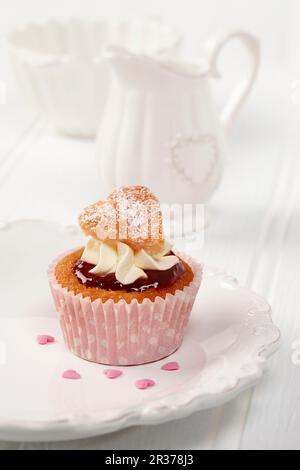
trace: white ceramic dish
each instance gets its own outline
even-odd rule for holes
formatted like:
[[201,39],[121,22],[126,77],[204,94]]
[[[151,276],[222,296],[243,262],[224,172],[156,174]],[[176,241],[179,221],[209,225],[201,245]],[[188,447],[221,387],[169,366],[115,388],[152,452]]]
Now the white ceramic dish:
[[29,24],[24,27],[11,33],[8,37],[8,46],[18,81],[32,101],[45,113],[56,128],[63,133],[78,137],[94,137],[98,128],[105,105],[110,86],[111,74],[108,66],[102,58],[102,49],[108,45],[127,46],[132,52],[150,54],[173,54],[177,49],[181,41],[180,35],[158,18],[147,18],[128,21],[114,21],[108,20],[98,21],[72,20],[68,22],[50,21],[43,24]]
[[[183,346],[167,360],[138,367],[120,368],[124,372],[123,376],[115,381],[110,381],[103,376],[104,366],[86,362],[74,356],[65,349],[47,283],[46,271],[48,263],[60,252],[81,244],[82,238],[76,228],[68,228],[45,222],[24,221],[5,225],[0,229],[0,241],[2,248],[0,290],[1,305],[0,326],[0,375],[1,389],[0,412],[0,440],[44,441],[80,438],[106,433],[130,426],[156,424],[186,416],[198,410],[214,407],[232,399],[245,389],[257,383],[266,369],[267,359],[278,347],[280,332],[272,322],[270,306],[261,297],[239,286],[233,278],[223,273],[205,269],[204,279]],[[135,380],[148,377],[158,382],[156,387],[143,391],[134,388]],[[58,340],[52,345],[40,346],[35,341],[37,334],[52,334]],[[62,380],[61,375],[65,369],[75,369],[83,376],[79,381]],[[182,370],[174,372],[164,372],[160,370],[161,364],[171,361],[179,361]]]

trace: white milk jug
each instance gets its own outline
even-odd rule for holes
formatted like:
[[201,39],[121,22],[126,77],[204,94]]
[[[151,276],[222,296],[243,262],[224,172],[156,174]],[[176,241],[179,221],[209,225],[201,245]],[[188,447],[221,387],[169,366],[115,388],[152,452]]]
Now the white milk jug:
[[[222,173],[222,145],[224,133],[243,104],[251,89],[255,80],[259,63],[259,43],[254,37],[244,32],[235,32],[210,42],[210,52],[205,61],[194,63],[175,58],[139,55],[117,47],[107,48],[106,55],[113,72],[113,82],[97,140],[97,154],[104,194],[119,186],[140,184],[147,186],[165,203],[203,203],[210,197],[219,184]],[[236,38],[241,39],[251,60],[250,75],[241,79],[220,116],[217,111],[211,92],[211,78],[218,78],[217,61],[221,49],[229,40]]]

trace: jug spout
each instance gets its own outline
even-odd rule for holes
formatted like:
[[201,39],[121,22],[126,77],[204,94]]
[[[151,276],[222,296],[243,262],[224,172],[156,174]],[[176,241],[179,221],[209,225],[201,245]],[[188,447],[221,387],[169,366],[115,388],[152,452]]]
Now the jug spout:
[[135,54],[121,47],[112,46],[105,49],[104,56],[109,63],[113,74],[116,79],[124,85],[125,84],[139,87],[154,83],[158,68],[155,58],[150,57],[139,54]]
[[131,60],[133,59],[134,55],[128,50],[124,48],[117,46],[108,46],[110,47],[106,47],[103,53],[104,58],[112,63],[120,63],[124,61]]
[[132,53],[125,49],[118,47],[112,46],[105,49],[104,56],[110,63],[114,76],[123,83],[132,84],[139,89],[144,87],[163,91],[177,89],[179,92],[182,88],[186,91],[188,89],[193,90],[199,88],[199,82],[209,74],[209,67],[204,67],[202,63],[189,63],[176,58],[170,57],[151,56]]

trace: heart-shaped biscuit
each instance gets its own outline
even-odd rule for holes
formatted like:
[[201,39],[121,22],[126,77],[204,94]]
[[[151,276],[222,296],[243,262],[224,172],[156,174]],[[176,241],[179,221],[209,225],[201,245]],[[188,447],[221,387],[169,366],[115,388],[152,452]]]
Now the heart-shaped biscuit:
[[112,192],[108,197],[106,201],[100,201],[87,207],[82,213],[79,218],[79,224],[84,233],[98,240],[113,243],[120,241],[127,244],[136,252],[142,249],[144,249],[151,253],[156,253],[160,251],[164,244],[163,224],[161,208],[158,200],[148,188],[141,186],[126,186]]

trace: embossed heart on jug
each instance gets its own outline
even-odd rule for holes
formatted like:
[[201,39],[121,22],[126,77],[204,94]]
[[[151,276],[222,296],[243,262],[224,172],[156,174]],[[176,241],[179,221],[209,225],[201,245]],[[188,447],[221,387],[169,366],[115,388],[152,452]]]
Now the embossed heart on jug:
[[219,157],[219,148],[217,138],[210,134],[190,134],[186,135],[178,135],[171,146],[171,163],[177,174],[179,174],[184,181],[197,186],[207,183],[213,176]]

